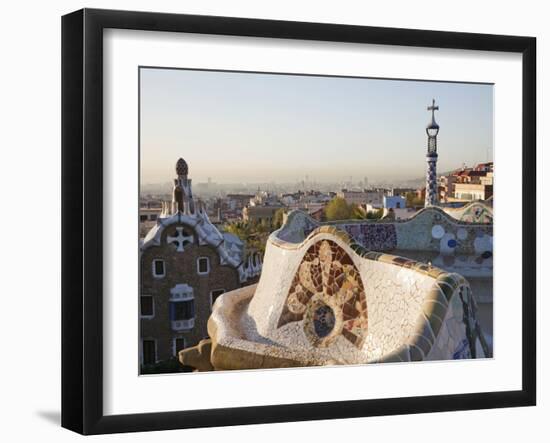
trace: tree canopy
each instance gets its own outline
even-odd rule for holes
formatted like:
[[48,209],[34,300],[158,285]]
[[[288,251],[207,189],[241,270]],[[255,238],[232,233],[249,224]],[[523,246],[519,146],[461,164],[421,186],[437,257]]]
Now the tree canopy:
[[362,207],[356,204],[348,204],[344,198],[336,197],[328,203],[325,208],[325,216],[328,221],[347,220],[379,219],[383,216],[383,210],[382,208],[371,211],[367,211]]
[[279,208],[274,214],[272,220],[272,226],[275,230],[280,228],[282,226],[284,218],[285,210],[284,208]]
[[328,221],[343,220],[350,219],[352,214],[352,209],[347,203],[345,199],[340,197],[335,197],[326,205],[325,210],[325,215]]
[[237,236],[245,243],[246,248],[250,251],[254,250],[259,251],[263,254],[265,251],[265,247],[267,239],[273,229],[268,223],[262,222],[261,223],[250,221],[238,221],[225,224],[224,227],[224,231],[231,233]]
[[384,209],[382,208],[381,208],[371,211],[370,211],[366,214],[366,218],[369,219],[381,219],[384,213]]

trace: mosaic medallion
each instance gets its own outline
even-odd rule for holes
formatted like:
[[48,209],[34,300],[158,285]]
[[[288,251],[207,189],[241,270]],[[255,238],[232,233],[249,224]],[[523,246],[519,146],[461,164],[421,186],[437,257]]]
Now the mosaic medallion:
[[339,246],[331,240],[322,240],[311,246],[304,256],[297,270],[291,285],[283,311],[279,320],[278,327],[294,321],[303,321],[305,334],[314,346],[328,346],[337,336],[341,335],[357,347],[361,347],[366,336],[367,328],[367,309],[364,288],[359,273],[350,256]]
[[445,233],[445,229],[440,225],[433,225],[431,233],[432,233],[432,237],[437,239],[441,239]]
[[486,224],[493,223],[493,214],[492,209],[483,204],[479,203],[473,203],[467,207],[462,214],[459,220],[463,222],[476,223],[482,223]]
[[315,310],[313,314],[313,318],[314,330],[317,336],[322,338],[327,336],[334,329],[335,323],[335,316],[334,311],[330,307],[326,305],[322,305]]
[[457,238],[462,241],[466,240],[468,236],[468,234],[467,230],[463,228],[459,228],[457,231]]

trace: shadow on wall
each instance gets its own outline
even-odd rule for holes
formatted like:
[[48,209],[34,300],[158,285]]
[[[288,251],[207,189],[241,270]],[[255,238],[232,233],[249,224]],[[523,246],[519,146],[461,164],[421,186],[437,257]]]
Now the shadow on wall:
[[48,411],[36,411],[35,414],[39,417],[48,422],[57,426],[61,425],[61,412],[58,410],[50,410]]

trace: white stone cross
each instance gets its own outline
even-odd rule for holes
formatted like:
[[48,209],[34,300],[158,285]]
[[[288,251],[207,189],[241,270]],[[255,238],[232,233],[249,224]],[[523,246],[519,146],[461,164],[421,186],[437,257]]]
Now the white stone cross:
[[176,227],[177,235],[176,237],[168,236],[167,237],[167,241],[168,243],[172,243],[176,242],[177,246],[176,251],[179,252],[184,252],[184,245],[188,244],[193,242],[193,236],[188,236],[184,235],[183,231],[183,227]]

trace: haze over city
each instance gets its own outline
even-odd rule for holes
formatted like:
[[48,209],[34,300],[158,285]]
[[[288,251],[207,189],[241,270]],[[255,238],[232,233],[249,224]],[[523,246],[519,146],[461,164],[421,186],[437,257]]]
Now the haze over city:
[[183,155],[190,165],[190,174],[195,182],[206,182],[209,178],[218,183],[291,183],[301,181],[307,176],[311,182],[323,183],[351,181],[360,182],[366,176],[371,183],[409,180],[423,177],[425,170],[426,133],[424,128],[430,117],[427,107],[435,96],[440,109],[435,115],[441,128],[438,139],[439,171],[451,171],[465,163],[469,165],[492,160],[493,134],[493,85],[474,84],[265,74],[142,68],[140,74],[141,181],[143,185],[165,183],[173,174],[174,159]]

